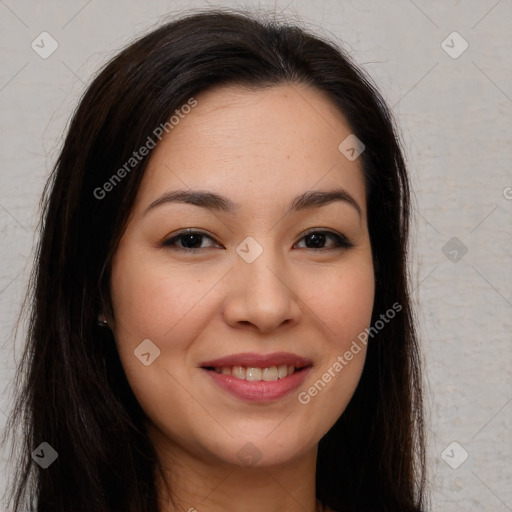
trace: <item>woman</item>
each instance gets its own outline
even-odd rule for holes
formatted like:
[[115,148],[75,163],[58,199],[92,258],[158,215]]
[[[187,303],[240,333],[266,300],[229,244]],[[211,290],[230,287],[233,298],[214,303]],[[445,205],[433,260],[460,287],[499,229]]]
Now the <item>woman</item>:
[[424,511],[424,453],[419,354],[408,292],[406,257],[409,211],[409,191],[405,165],[387,108],[373,86],[339,49],[297,27],[258,20],[245,14],[208,10],[166,24],[126,48],[103,69],[85,93],[71,123],[65,143],[45,193],[42,233],[33,280],[33,296],[28,342],[16,384],[20,391],[8,427],[23,426],[24,444],[11,501],[16,512],[28,505],[39,511],[216,511],[221,510],[312,511]]

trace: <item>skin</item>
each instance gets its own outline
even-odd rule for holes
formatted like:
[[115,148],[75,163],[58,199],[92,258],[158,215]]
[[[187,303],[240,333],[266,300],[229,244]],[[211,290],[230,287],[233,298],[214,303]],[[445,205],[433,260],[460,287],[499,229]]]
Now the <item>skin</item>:
[[[198,105],[177,124],[153,151],[124,233],[113,259],[111,289],[114,318],[108,320],[115,334],[121,361],[134,393],[148,417],[147,431],[165,470],[156,474],[162,511],[246,512],[315,511],[315,471],[318,443],[342,413],[354,393],[364,365],[365,347],[306,405],[299,403],[297,394],[313,386],[370,323],[375,285],[366,215],[365,183],[359,158],[350,162],[337,147],[352,131],[342,115],[323,93],[296,83],[254,91],[235,86],[214,88],[197,96]],[[240,352],[270,353],[278,351],[292,352],[311,359],[314,366],[301,388],[274,402],[265,404],[246,402],[222,390],[198,367],[200,362]],[[165,203],[144,214],[144,210],[166,191],[189,188],[215,192],[241,205],[235,214],[182,203]],[[323,206],[285,215],[285,210],[295,197],[309,190],[330,190],[336,187],[343,187],[359,204],[361,215],[347,201],[336,201]],[[195,253],[179,251],[188,241],[179,238],[171,248],[161,244],[187,227],[209,234],[197,240]],[[312,228],[346,235],[354,244],[353,248],[336,247],[336,240],[328,236],[316,246],[304,232]],[[133,352],[144,339],[149,339],[160,349],[160,356],[145,367]],[[252,264],[241,258],[235,248],[250,235],[264,251]],[[255,466],[245,466],[236,454],[248,443],[252,443],[261,458]],[[173,489],[174,506],[168,498],[166,488]]]

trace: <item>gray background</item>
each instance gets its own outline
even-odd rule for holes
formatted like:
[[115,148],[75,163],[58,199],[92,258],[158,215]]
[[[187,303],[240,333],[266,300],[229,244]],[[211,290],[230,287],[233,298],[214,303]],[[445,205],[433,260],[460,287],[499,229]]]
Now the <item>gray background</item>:
[[[314,3],[300,0],[277,2],[219,2],[215,6],[260,7],[303,18],[313,30],[335,34],[354,58],[371,75],[391,107],[400,126],[416,195],[412,277],[426,367],[429,444],[429,479],[433,496],[432,509],[442,511],[512,511],[512,388],[511,384],[512,272],[512,204],[511,137],[512,85],[511,34],[512,4],[511,0],[455,1],[394,0],[385,2],[324,0]],[[4,426],[11,399],[10,384],[23,342],[23,331],[14,341],[14,327],[31,266],[40,195],[44,181],[57,156],[69,118],[92,74],[124,45],[168,17],[189,7],[213,5],[198,1],[53,1],[0,0],[0,43],[2,54],[0,73],[1,136],[0,213],[1,246],[0,299],[0,428]],[[45,30],[59,43],[56,51],[44,60],[30,45]],[[0,462],[0,493],[7,484],[6,452]]]

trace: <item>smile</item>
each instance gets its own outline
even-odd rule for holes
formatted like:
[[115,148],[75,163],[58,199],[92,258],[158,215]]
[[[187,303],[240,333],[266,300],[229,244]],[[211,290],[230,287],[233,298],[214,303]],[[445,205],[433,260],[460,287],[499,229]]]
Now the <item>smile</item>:
[[248,381],[275,381],[294,374],[296,370],[294,365],[290,365],[282,364],[284,365],[265,367],[267,368],[252,367],[236,366],[230,367],[228,366],[212,368],[216,373],[220,373],[224,375],[231,375],[236,378],[240,379],[244,379]]
[[285,353],[276,353],[267,355],[249,353],[229,356],[211,361],[201,363],[200,369],[221,389],[244,401],[266,403],[275,401],[287,395],[296,389],[303,383],[313,366],[311,360],[302,357],[295,354]]

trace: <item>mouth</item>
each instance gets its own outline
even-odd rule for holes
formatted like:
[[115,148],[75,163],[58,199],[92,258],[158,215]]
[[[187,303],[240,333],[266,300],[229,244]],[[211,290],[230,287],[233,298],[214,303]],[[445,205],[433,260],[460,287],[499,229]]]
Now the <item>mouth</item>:
[[240,399],[251,402],[270,402],[278,400],[291,392],[303,383],[307,375],[313,366],[312,361],[295,354],[287,353],[277,353],[265,355],[250,353],[252,354],[239,354],[201,363],[199,368],[206,373],[217,386]]
[[274,381],[282,379],[304,370],[306,368],[312,366],[312,361],[297,354],[285,352],[277,352],[268,354],[249,353],[235,354],[200,363],[200,367],[206,370],[215,372],[220,374],[250,381]]
[[250,381],[263,381],[267,382],[276,381],[285,378],[310,367],[312,365],[296,367],[295,365],[289,365],[284,364],[280,365],[274,365],[267,367],[242,366],[238,365],[234,366],[202,367],[206,370],[215,372],[219,374],[230,376],[238,379]]

